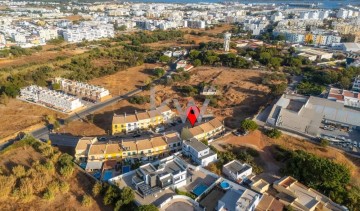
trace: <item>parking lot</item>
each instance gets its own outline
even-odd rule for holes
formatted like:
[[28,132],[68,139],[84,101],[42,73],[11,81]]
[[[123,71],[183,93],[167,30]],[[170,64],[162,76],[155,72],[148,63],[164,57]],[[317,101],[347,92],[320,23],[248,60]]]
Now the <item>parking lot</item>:
[[322,123],[319,131],[320,137],[326,139],[330,141],[330,144],[343,150],[360,152],[360,131],[355,129],[350,129],[346,127],[342,127],[336,126],[330,124]]

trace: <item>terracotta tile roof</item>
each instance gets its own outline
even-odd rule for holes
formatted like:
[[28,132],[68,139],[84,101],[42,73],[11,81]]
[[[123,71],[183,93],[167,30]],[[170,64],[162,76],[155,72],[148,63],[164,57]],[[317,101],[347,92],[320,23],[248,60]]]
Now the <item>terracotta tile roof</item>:
[[206,133],[214,130],[215,128],[208,122],[203,124],[202,124],[197,127],[200,127],[203,131],[203,133]]
[[105,152],[106,146],[105,142],[104,144],[94,144],[90,147],[89,154],[104,154]]
[[209,122],[214,128],[218,128],[223,126],[222,122],[218,119],[216,118],[210,121]]
[[148,113],[146,112],[139,112],[141,113],[137,113],[136,116],[138,120],[143,120],[151,118],[150,117]]
[[155,148],[155,147],[159,147],[162,146],[167,145],[167,141],[166,143],[164,137],[158,136],[160,137],[155,137],[151,139],[152,146]]
[[162,113],[169,111],[170,111],[172,110],[168,107],[170,106],[165,105],[164,106],[158,107],[157,110]]
[[168,144],[171,143],[175,143],[181,141],[180,137],[179,137],[177,132],[173,132],[171,133],[165,134],[166,140],[166,141]]
[[121,144],[122,148],[127,151],[135,151],[137,150],[137,146],[134,140],[130,140],[132,141],[123,141]]
[[116,115],[116,113],[113,117],[112,125],[113,124],[122,124],[126,123],[124,116],[125,115]]
[[329,94],[328,98],[331,97],[331,98],[335,98],[340,101],[343,101],[344,99],[343,95],[331,94]]
[[88,146],[88,145],[92,144],[92,141],[96,138],[92,137],[84,137],[80,139],[77,144],[75,150],[86,150]]
[[152,110],[147,112],[149,113],[149,114],[151,118],[153,118],[157,116],[160,116],[161,114],[159,110]]
[[138,151],[150,149],[152,149],[152,145],[150,141],[151,140],[145,139],[144,140],[140,140],[136,141],[136,143]]
[[130,123],[137,122],[138,121],[134,113],[133,115],[129,115],[125,117],[125,119],[126,123]]
[[118,143],[114,143],[110,144],[107,144],[106,149],[106,153],[109,154],[115,153],[119,153],[121,152],[121,148]]
[[114,169],[117,163],[117,161],[115,160],[106,160],[105,162],[104,160],[103,169]]

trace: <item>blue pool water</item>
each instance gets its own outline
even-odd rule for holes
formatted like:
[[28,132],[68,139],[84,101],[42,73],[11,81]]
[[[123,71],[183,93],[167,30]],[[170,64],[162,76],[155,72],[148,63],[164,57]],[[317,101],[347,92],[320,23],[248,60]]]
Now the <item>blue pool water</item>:
[[130,172],[131,168],[130,170],[130,166],[123,166],[122,168],[122,172],[123,174],[129,172]]
[[104,171],[104,173],[102,179],[103,181],[107,181],[112,178],[112,171],[111,170],[108,170]]
[[209,187],[203,184],[200,184],[198,185],[194,188],[192,192],[197,196],[198,196],[205,192],[205,190]]
[[221,188],[225,190],[226,190],[230,188],[230,184],[228,182],[224,181],[223,180],[220,184]]
[[101,173],[99,172],[95,172],[93,175],[95,178],[100,179],[101,175]]
[[80,163],[79,166],[83,169],[85,169],[87,164],[85,163]]

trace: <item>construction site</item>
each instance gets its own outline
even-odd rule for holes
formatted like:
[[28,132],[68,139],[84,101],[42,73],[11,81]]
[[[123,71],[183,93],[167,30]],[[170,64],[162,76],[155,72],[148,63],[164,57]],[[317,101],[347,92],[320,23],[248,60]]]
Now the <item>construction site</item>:
[[88,101],[95,102],[100,102],[107,98],[110,94],[109,90],[106,89],[102,87],[89,84],[77,81],[73,81],[68,79],[62,78],[55,78],[54,82],[60,85],[60,89],[66,93],[77,96],[78,97]]

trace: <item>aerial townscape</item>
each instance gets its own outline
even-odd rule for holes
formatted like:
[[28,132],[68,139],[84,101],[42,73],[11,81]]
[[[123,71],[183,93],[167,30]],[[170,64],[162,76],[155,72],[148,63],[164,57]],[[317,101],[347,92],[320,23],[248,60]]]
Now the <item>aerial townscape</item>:
[[0,0],[0,211],[30,210],[207,211],[360,211],[360,0],[231,0],[227,1],[215,0],[161,0],[112,1],[108,0]]

